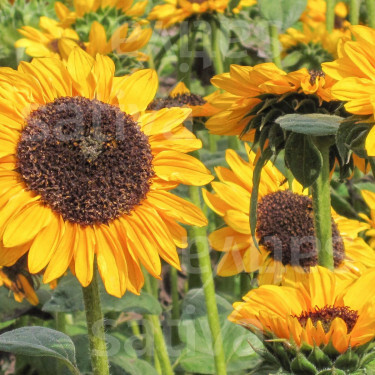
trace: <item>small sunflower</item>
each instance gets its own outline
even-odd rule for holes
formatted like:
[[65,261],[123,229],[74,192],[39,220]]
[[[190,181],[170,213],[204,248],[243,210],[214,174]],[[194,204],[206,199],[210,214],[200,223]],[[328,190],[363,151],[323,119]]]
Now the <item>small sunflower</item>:
[[8,267],[0,267],[0,286],[3,286],[12,291],[14,295],[14,299],[18,302],[22,302],[25,297],[32,305],[37,305],[39,301],[34,289],[35,280],[34,280],[32,275],[27,271],[27,267],[24,256],[17,263],[12,266]]
[[180,224],[204,226],[208,223],[201,211],[190,203],[172,194],[170,190],[181,184],[200,186],[208,183],[214,178],[201,162],[185,153],[201,148],[201,142],[190,132],[186,133],[182,124],[192,110],[185,108],[171,108],[149,113],[144,112],[157,91],[157,76],[153,70],[141,70],[129,76],[114,77],[114,63],[107,57],[99,55],[95,59],[77,47],[69,57],[66,65],[54,58],[35,59],[30,63],[21,62],[17,72],[7,67],[0,69],[0,100],[2,108],[0,116],[0,210],[0,266],[11,266],[26,253],[30,273],[44,272],[44,282],[48,283],[62,276],[69,267],[84,287],[91,282],[95,257],[107,292],[120,298],[127,289],[137,294],[144,283],[140,264],[155,277],[160,277],[161,265],[159,256],[176,268],[180,267],[176,246],[186,248],[186,231]]
[[372,290],[375,279],[375,272],[371,270],[347,286],[348,283],[337,278],[334,273],[322,267],[318,268],[309,274],[307,287],[301,284],[295,287],[267,285],[252,290],[243,298],[245,302],[238,302],[233,305],[234,310],[229,317],[229,320],[255,332],[260,331],[271,339],[276,338],[288,340],[290,344],[309,351],[315,346],[323,348],[331,344],[339,354],[366,344],[375,337],[375,301],[372,294],[367,291]]
[[56,57],[61,56],[66,59],[72,49],[78,46],[85,48],[84,44],[80,40],[78,34],[72,29],[59,26],[58,22],[45,16],[42,16],[39,21],[39,26],[40,30],[29,26],[24,26],[18,30],[24,37],[16,41],[15,46],[17,48],[24,48],[27,55],[34,57]]
[[[375,30],[369,27],[357,25],[351,28],[355,40],[345,40],[339,46],[338,54],[339,58],[332,62],[323,64],[323,69],[326,74],[338,82],[332,88],[332,93],[333,97],[346,102],[345,107],[347,111],[356,115],[365,116],[370,116],[372,123],[374,119],[375,91],[375,59],[372,53],[375,47]],[[375,127],[372,128],[366,139],[365,147],[367,151],[368,156],[375,156]]]
[[192,117],[207,117],[212,115],[218,111],[218,109],[212,106],[210,102],[216,97],[218,96],[219,92],[217,91],[210,95],[205,97],[195,94],[191,93],[190,91],[183,82],[179,82],[173,89],[166,98],[157,98],[149,105],[148,110],[158,110],[163,108],[182,107],[190,108],[192,111]]
[[[203,190],[203,194],[206,204],[225,220],[226,226],[211,233],[209,239],[213,249],[224,252],[217,269],[219,276],[230,276],[243,272],[259,271],[258,284],[276,284],[303,281],[306,273],[318,263],[311,198],[303,194],[303,188],[295,182],[290,190],[285,178],[269,161],[263,169],[259,188],[256,235],[260,247],[259,251],[253,242],[249,222],[249,211],[255,155],[249,151],[249,162],[245,161],[232,150],[226,150],[226,160],[231,169],[218,166],[215,170],[220,182],[211,182],[214,193]],[[375,252],[357,234],[369,227],[367,223],[351,220],[333,213],[332,226],[334,241],[335,271],[344,277],[347,272],[357,276],[368,267],[375,267]]]
[[143,15],[149,0],[139,1],[134,4],[134,0],[88,0],[90,1],[82,0],[73,0],[73,5],[74,9],[72,12],[64,3],[57,1],[54,6],[56,14],[62,26],[69,27],[79,19],[90,13],[96,13],[100,10],[104,11],[108,11],[108,9],[112,9],[118,11],[118,16],[124,18],[132,19],[134,17],[138,17]]
[[[157,26],[163,28],[167,28],[179,23],[191,17],[207,14],[218,13],[224,13],[228,7],[230,2],[229,0],[165,0],[164,4],[156,5],[151,11],[148,18],[151,20],[157,20],[158,22]],[[257,0],[241,0],[237,6],[233,9],[233,13],[238,13],[242,8],[251,6],[255,4]]]
[[140,24],[135,24],[129,33],[129,25],[126,23],[116,29],[115,30],[109,40],[107,40],[107,34],[103,25],[96,21],[92,22],[86,41],[81,41],[76,31],[72,29],[60,27],[58,21],[45,17],[41,17],[39,25],[40,30],[27,26],[22,27],[19,31],[26,38],[22,38],[15,42],[15,47],[26,47],[25,53],[33,57],[56,57],[60,56],[65,61],[75,47],[79,46],[93,57],[98,53],[105,55],[114,52],[120,55],[124,55],[137,57],[143,61],[146,55],[138,51],[147,44],[152,34],[152,30],[148,27],[144,27]]

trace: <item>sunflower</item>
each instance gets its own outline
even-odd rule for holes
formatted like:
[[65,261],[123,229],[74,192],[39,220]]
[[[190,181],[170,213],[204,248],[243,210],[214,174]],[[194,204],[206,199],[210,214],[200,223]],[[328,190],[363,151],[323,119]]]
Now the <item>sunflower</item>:
[[336,350],[341,353],[365,344],[375,337],[375,301],[372,294],[367,292],[372,289],[375,279],[375,272],[371,270],[347,286],[347,282],[343,282],[330,271],[322,267],[318,267],[315,271],[310,273],[308,277],[308,288],[299,283],[295,288],[284,286],[276,286],[270,285],[251,290],[244,298],[244,302],[238,302],[233,305],[234,310],[229,317],[230,321],[243,326],[253,331],[261,331],[268,337],[284,339],[300,348],[306,345],[311,348],[315,346],[324,347],[331,343]]
[[[226,160],[231,169],[218,166],[215,170],[220,181],[211,182],[213,193],[203,189],[203,196],[207,205],[224,219],[226,226],[211,233],[209,239],[212,248],[224,253],[216,269],[220,276],[230,276],[243,272],[252,272],[259,271],[258,284],[276,284],[303,281],[307,272],[317,265],[317,255],[311,198],[305,195],[301,186],[294,181],[290,191],[285,178],[281,172],[269,162],[264,166],[259,187],[256,234],[259,251],[253,242],[249,222],[250,197],[253,187],[251,183],[256,155],[247,148],[249,155],[249,162],[245,161],[232,150],[226,151]],[[334,240],[334,259],[336,272],[344,277],[346,273],[358,275],[368,267],[375,267],[375,252],[356,234],[369,228],[368,224],[346,218],[333,213],[332,228]]]
[[83,43],[81,42],[77,33],[73,29],[60,27],[57,21],[44,16],[42,16],[39,21],[39,30],[30,26],[24,26],[18,30],[24,37],[16,41],[15,46],[17,48],[24,48],[27,55],[34,57],[56,57],[61,56],[66,59],[68,55],[66,52],[69,51],[78,46],[85,48]]
[[[151,20],[158,20],[157,26],[163,28],[167,28],[175,24],[177,24],[191,17],[205,14],[218,13],[224,13],[228,7],[230,2],[229,0],[165,0],[164,4],[156,5],[151,11],[148,18]],[[238,13],[242,8],[251,6],[255,4],[257,0],[241,0],[237,6],[233,9],[233,13]]]
[[118,11],[118,16],[124,18],[132,19],[134,17],[138,17],[143,15],[149,0],[139,1],[134,4],[134,0],[88,0],[90,1],[82,0],[74,0],[73,3],[74,10],[72,12],[64,3],[57,1],[54,6],[56,14],[62,26],[69,27],[79,19],[90,13],[96,13],[100,10],[104,11],[108,11],[108,9],[112,9]]
[[83,286],[90,284],[93,275],[94,257],[108,294],[121,297],[127,289],[138,294],[143,282],[141,263],[153,277],[160,277],[161,265],[159,256],[176,268],[181,268],[175,246],[186,248],[186,231],[179,223],[202,226],[208,223],[201,211],[192,204],[172,194],[170,190],[181,184],[200,186],[208,183],[214,178],[201,162],[185,153],[201,148],[201,142],[190,132],[186,133],[182,124],[192,110],[185,108],[171,108],[149,113],[144,112],[156,93],[158,82],[154,70],[141,70],[125,77],[114,77],[114,63],[107,57],[97,55],[95,59],[77,47],[70,55],[66,64],[55,58],[34,59],[31,63],[22,62],[17,71],[7,68],[0,69],[0,101],[2,110],[0,117],[0,189],[1,193],[0,246],[0,266],[10,266],[27,253],[29,273],[44,273],[43,281],[47,283],[62,276],[69,267]]
[[[370,115],[373,122],[374,112],[375,97],[373,93],[375,88],[375,59],[372,53],[375,47],[375,32],[372,28],[356,25],[351,28],[355,41],[347,40],[340,44],[338,51],[339,58],[332,62],[323,64],[323,69],[326,74],[338,82],[332,88],[332,94],[335,99],[346,101],[345,107],[348,112],[358,115]],[[375,128],[373,127],[367,137],[365,146],[368,156],[375,156]]]
[[207,117],[212,115],[219,110],[210,104],[212,100],[219,95],[219,92],[217,91],[212,94],[205,97],[195,94],[191,93],[190,91],[183,82],[180,82],[171,90],[166,98],[157,98],[149,105],[148,110],[158,110],[163,108],[180,107],[186,107],[192,109],[192,117]]
[[230,72],[214,76],[211,81],[214,86],[225,91],[222,95],[211,102],[213,106],[220,108],[220,112],[214,115],[205,123],[211,134],[230,135],[239,135],[244,140],[250,140],[259,139],[261,131],[268,132],[274,131],[277,135],[281,130],[274,120],[281,115],[291,113],[314,113],[322,111],[336,112],[336,105],[331,103],[331,95],[330,90],[334,81],[319,71],[309,71],[304,68],[287,74],[272,63],[263,63],[253,67],[247,66],[231,65]]
[[5,287],[12,291],[14,295],[14,299],[18,302],[22,302],[25,297],[32,305],[37,305],[39,301],[34,289],[34,281],[33,277],[27,270],[27,266],[25,263],[25,259],[23,256],[17,263],[12,266],[8,267],[0,267],[0,285]]
[[129,34],[129,25],[126,23],[116,29],[108,41],[105,28],[99,22],[95,21],[91,24],[87,41],[81,41],[75,30],[68,28],[62,28],[57,21],[46,17],[41,17],[39,25],[40,30],[27,26],[22,27],[19,31],[26,38],[21,38],[15,43],[15,47],[26,47],[25,53],[33,57],[56,57],[61,56],[62,59],[66,60],[74,48],[78,46],[88,52],[91,56],[95,57],[97,53],[106,55],[112,52],[138,57],[144,60],[145,55],[137,51],[147,44],[152,34],[152,30],[148,27],[144,28],[141,24],[136,24]]

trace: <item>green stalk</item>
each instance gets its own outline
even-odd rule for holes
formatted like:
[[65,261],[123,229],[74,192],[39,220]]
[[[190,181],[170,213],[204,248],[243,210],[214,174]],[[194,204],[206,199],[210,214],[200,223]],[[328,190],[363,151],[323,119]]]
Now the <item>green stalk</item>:
[[329,152],[331,141],[321,137],[316,143],[321,153],[323,161],[321,172],[316,182],[312,186],[312,195],[314,216],[315,232],[317,241],[318,255],[318,264],[332,270],[334,267],[332,237],[331,200],[330,195],[330,181]]
[[[179,296],[178,289],[178,273],[176,268],[172,267],[170,269],[171,295],[172,297],[172,318],[175,323],[179,320],[180,316]],[[177,325],[173,324],[172,329],[172,345],[177,345],[179,342],[178,329]]]
[[[173,375],[174,373],[170,361],[167,349],[160,323],[158,315],[145,315],[146,320],[150,323],[151,332],[154,342],[154,348],[157,359],[155,359],[155,363],[159,363],[161,370],[161,374],[166,375]],[[145,284],[145,288],[148,293],[154,296],[154,289],[148,273],[144,271]]]
[[328,32],[332,32],[334,28],[335,14],[335,0],[326,0],[326,27]]
[[89,286],[82,288],[83,292],[83,296],[86,315],[88,334],[89,339],[92,370],[93,375],[109,375],[109,366],[107,350],[105,338],[104,322],[100,299],[97,275],[96,262],[92,280]]
[[[196,242],[199,264],[201,275],[201,279],[203,286],[207,311],[207,316],[212,337],[212,341],[216,371],[215,375],[226,375],[226,367],[222,337],[217,305],[216,301],[214,281],[213,278],[211,261],[209,251],[209,247],[207,239],[207,233],[206,228],[193,226],[192,231],[193,235]],[[189,190],[191,200],[197,207],[201,207],[201,202],[199,188],[192,185]]]
[[368,19],[368,25],[373,28],[375,28],[375,0],[366,0],[366,4]]
[[179,82],[183,82],[189,90],[191,86],[191,74],[192,66],[194,61],[195,53],[195,43],[196,33],[192,30],[192,26],[191,22],[187,21],[188,23],[186,28],[180,28],[181,35],[179,41],[178,63],[177,70],[177,77]]
[[235,150],[239,150],[240,146],[240,141],[238,137],[236,136],[228,136],[228,147],[231,149]]
[[269,28],[270,42],[272,55],[272,59],[276,66],[280,68],[281,68],[281,55],[279,37],[279,31],[276,25],[269,24]]
[[220,40],[219,35],[220,37],[219,30],[219,26],[216,19],[212,18],[210,23],[211,27],[211,34],[212,38],[211,40],[212,44],[213,56],[213,62],[216,74],[221,74],[224,72],[224,68],[222,56],[220,48]]
[[359,13],[360,1],[358,0],[350,0],[350,4],[349,7],[350,11],[349,16],[350,23],[353,25],[355,25],[359,24]]

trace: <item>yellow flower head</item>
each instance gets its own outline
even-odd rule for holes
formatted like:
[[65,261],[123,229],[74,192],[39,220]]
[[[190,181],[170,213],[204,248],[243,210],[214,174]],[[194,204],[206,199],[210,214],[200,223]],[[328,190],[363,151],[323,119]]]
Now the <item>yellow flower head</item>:
[[[299,93],[299,100],[310,99],[318,102],[314,105],[318,107],[331,100],[330,89],[334,81],[325,77],[323,73],[318,71],[308,71],[304,68],[287,74],[272,63],[263,63],[253,67],[245,66],[231,65],[230,72],[215,76],[211,81],[215,86],[226,92],[212,101],[212,105],[221,108],[220,112],[211,117],[206,123],[206,126],[212,134],[231,135],[239,135],[245,140],[253,140],[253,136],[259,127],[254,124],[249,131],[250,122],[254,120],[258,125],[262,123],[262,116],[266,117],[269,110],[278,109],[279,117],[283,114],[297,112],[303,110],[303,106],[296,109],[289,105],[282,105],[282,99],[290,93]],[[262,106],[265,101],[269,103],[271,99],[275,101],[275,105]],[[275,122],[269,121],[264,125],[272,126]]]
[[[375,59],[372,53],[375,47],[375,32],[372,28],[357,25],[351,27],[352,33],[356,40],[343,40],[338,49],[339,58],[332,62],[323,64],[323,69],[326,74],[338,82],[332,88],[332,94],[335,99],[345,101],[345,109],[349,112],[358,115],[369,115],[374,116],[375,98]],[[372,128],[366,140],[366,149],[369,156],[375,156],[375,128]]]
[[155,277],[159,277],[161,270],[160,256],[176,268],[180,267],[176,247],[186,247],[186,231],[180,224],[204,226],[208,223],[201,211],[190,203],[172,194],[170,190],[181,184],[201,186],[209,183],[213,178],[203,164],[187,153],[201,148],[201,142],[182,125],[192,110],[185,108],[172,108],[148,113],[144,112],[157,91],[158,79],[154,70],[141,70],[129,76],[114,77],[114,63],[107,57],[97,55],[95,59],[81,49],[75,48],[65,64],[54,58],[35,59],[30,63],[22,62],[17,71],[7,68],[0,69],[0,101],[2,110],[0,116],[0,266],[11,266],[26,253],[30,273],[44,272],[44,282],[48,283],[62,276],[69,266],[83,286],[87,286],[92,280],[95,257],[106,289],[110,294],[121,297],[127,289],[137,294],[144,283],[140,264]]
[[243,298],[245,301],[233,304],[234,310],[229,317],[230,321],[241,325],[253,331],[262,331],[267,337],[285,339],[300,347],[304,345],[324,347],[331,342],[334,348],[340,353],[345,352],[349,347],[354,348],[365,344],[375,337],[375,300],[369,290],[372,290],[375,279],[375,272],[371,270],[349,285],[338,278],[330,271],[322,267],[318,267],[308,275],[308,285],[300,284],[294,287],[268,285],[252,290]]
[[[211,247],[224,253],[217,270],[220,276],[230,276],[243,272],[252,272],[259,271],[259,284],[294,283],[305,279],[306,273],[315,268],[318,262],[311,199],[305,195],[300,185],[295,182],[290,190],[285,178],[271,162],[267,163],[262,172],[259,188],[257,215],[257,224],[255,231],[260,250],[257,249],[252,239],[249,221],[250,198],[253,189],[252,178],[256,156],[253,152],[249,153],[249,162],[245,161],[232,150],[226,150],[226,160],[231,169],[218,166],[215,170],[219,180],[211,183],[213,192],[203,190],[203,195],[206,203],[213,211],[224,219],[226,226],[211,233],[209,237]],[[332,230],[334,238],[334,257],[336,272],[345,278],[347,274],[357,275],[368,267],[375,267],[375,253],[357,233],[369,228],[368,224],[348,219],[333,213]]]
[[[198,15],[217,12],[218,13],[223,13],[228,7],[230,0],[165,0],[164,4],[156,5],[149,14],[149,20],[158,20],[157,27],[167,28],[173,25],[181,22],[195,15]],[[233,13],[238,13],[242,8],[251,6],[255,4],[257,0],[241,0],[236,8],[232,9]]]

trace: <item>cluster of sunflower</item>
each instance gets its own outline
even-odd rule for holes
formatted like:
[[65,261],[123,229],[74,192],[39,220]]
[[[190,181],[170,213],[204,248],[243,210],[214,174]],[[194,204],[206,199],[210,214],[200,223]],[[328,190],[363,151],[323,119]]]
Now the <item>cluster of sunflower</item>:
[[[231,64],[226,73],[217,38],[219,34],[213,35],[211,59],[216,70],[204,97],[189,91],[195,48],[187,60],[178,58],[179,69],[187,62],[187,69],[166,97],[158,93],[159,79],[154,66],[165,49],[161,48],[155,60],[151,49],[141,51],[150,41],[154,25],[160,39],[170,31],[179,37],[179,53],[200,40],[194,27],[198,21],[211,21],[215,33],[222,15],[234,18],[243,11],[265,17],[273,29],[269,1],[189,0],[166,0],[154,6],[146,1],[120,0],[75,0],[71,3],[54,2],[55,17],[40,16],[39,27],[23,26],[15,48],[22,48],[33,60],[20,62],[17,69],[0,66],[0,283],[12,291],[16,300],[38,305],[36,286],[40,278],[53,289],[68,272],[74,275],[83,288],[89,334],[95,319],[90,310],[96,310],[93,291],[98,271],[107,293],[121,299],[127,291],[139,295],[149,275],[161,279],[163,260],[177,270],[182,269],[177,250],[187,248],[195,228],[215,228],[207,236],[211,248],[221,253],[216,269],[218,276],[233,278],[240,274],[252,280],[241,302],[235,302],[229,320],[248,329],[262,340],[263,349],[254,349],[261,359],[252,373],[313,374],[362,374],[375,356],[375,298],[371,291],[375,280],[375,190],[370,172],[375,173],[375,30],[367,26],[350,24],[350,3],[319,0],[299,1],[303,10],[291,27],[281,27],[276,45],[283,48],[278,57],[271,31],[269,51],[275,62],[264,61],[255,65]],[[339,180],[348,185],[357,177],[369,182],[361,192],[362,212],[346,216],[331,206],[331,187]],[[225,162],[211,170],[198,157],[203,146],[223,141],[234,147],[225,149]],[[211,272],[202,277],[214,344],[221,345],[209,296],[213,286]],[[106,375],[105,364],[96,354],[98,341],[90,340],[93,374]],[[174,373],[162,352],[156,352],[164,375]],[[215,355],[216,374],[227,374],[221,366],[220,353]],[[189,41],[179,31],[186,22]],[[180,197],[189,185],[190,199]],[[198,248],[200,260],[209,254]],[[199,207],[201,193],[206,207]],[[329,17],[333,16],[334,24],[329,26]],[[149,67],[141,70],[138,62]]]

